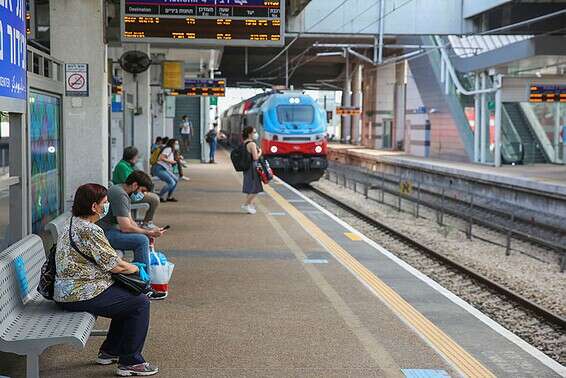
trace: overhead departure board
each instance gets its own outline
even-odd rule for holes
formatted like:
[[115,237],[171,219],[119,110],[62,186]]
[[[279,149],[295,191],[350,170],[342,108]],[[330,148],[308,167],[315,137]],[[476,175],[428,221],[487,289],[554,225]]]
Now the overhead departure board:
[[213,45],[234,46],[281,46],[284,42],[284,1],[280,0],[121,0],[122,10],[121,35],[123,42],[145,42],[169,44]]
[[566,85],[535,85],[530,85],[530,91],[529,102],[566,102]]
[[225,96],[226,80],[224,79],[213,79],[198,78],[192,79],[185,80],[185,88],[181,90],[176,90],[170,94],[174,95],[199,96],[224,97]]

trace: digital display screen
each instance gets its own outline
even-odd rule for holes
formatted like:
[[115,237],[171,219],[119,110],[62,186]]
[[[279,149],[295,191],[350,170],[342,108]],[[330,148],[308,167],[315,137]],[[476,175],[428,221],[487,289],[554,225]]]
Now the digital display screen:
[[530,85],[530,91],[529,102],[566,102],[566,85]]
[[284,42],[282,36],[284,32],[284,2],[280,0],[122,0],[122,19],[121,28],[122,42],[136,42],[140,41],[156,43],[208,45],[257,46],[281,46]]
[[221,97],[225,97],[226,83],[226,79],[191,79],[185,80],[185,89],[173,91],[170,95],[202,96]]

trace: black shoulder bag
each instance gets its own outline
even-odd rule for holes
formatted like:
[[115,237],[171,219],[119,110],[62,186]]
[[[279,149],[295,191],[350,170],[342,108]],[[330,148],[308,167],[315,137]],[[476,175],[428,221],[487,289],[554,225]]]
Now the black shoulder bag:
[[[151,287],[149,283],[145,281],[140,278],[139,273],[126,274],[120,273],[111,273],[112,278],[117,284],[133,293],[134,295],[145,294],[151,291]],[[85,255],[79,250],[73,239],[71,231],[72,227],[72,217],[70,221],[69,234],[69,238],[71,247],[85,259],[92,263],[98,267],[98,265],[92,256]]]

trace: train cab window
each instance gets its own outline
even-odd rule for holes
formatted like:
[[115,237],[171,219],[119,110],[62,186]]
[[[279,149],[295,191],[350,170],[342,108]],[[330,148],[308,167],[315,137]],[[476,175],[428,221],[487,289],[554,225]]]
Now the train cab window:
[[260,126],[261,125],[263,125],[264,117],[262,112],[260,112],[258,118]]
[[304,106],[290,105],[283,105],[277,107],[277,111],[278,119],[280,123],[312,123],[314,119],[314,107],[305,105]]

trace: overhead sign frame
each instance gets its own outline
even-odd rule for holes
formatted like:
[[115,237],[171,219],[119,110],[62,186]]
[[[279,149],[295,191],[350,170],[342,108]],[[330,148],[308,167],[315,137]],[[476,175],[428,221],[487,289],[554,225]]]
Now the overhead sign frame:
[[[125,43],[151,43],[155,45],[163,45],[224,46],[255,47],[280,47],[284,45],[285,27],[285,0],[179,0],[173,3],[166,0],[120,0],[121,6],[120,31],[121,41]],[[177,27],[188,25],[198,25],[198,21],[202,20],[210,24],[211,20],[215,20],[218,31],[215,38],[200,38],[193,32],[180,29],[176,32],[170,32],[177,34],[179,38],[169,37],[146,37],[142,35],[143,32],[130,31],[131,35],[126,37],[126,22],[147,25],[163,24],[166,19],[176,20]],[[253,34],[247,39],[235,38],[233,34],[225,31],[237,22],[239,29],[234,31],[245,32],[258,28],[267,27],[271,20],[271,27],[278,26],[279,30],[278,39],[274,40],[267,34],[260,32]],[[267,16],[258,17],[250,16],[243,16],[242,9],[247,12],[257,8],[267,8]],[[139,13],[126,12],[127,2],[135,2],[139,9],[135,10]],[[271,10],[277,8],[272,3],[279,3],[278,9],[279,17],[270,17]],[[254,6],[241,3],[261,2],[264,4]],[[183,14],[172,14],[172,10],[183,11]],[[238,15],[234,15],[235,9],[239,10]],[[274,24],[278,19],[279,25]],[[165,14],[165,10],[171,12]],[[212,25],[206,25],[208,29]],[[251,39],[254,35],[257,39]]]
[[337,115],[345,116],[360,115],[362,114],[362,109],[358,107],[345,107],[341,106],[343,107],[337,107],[336,110]]
[[194,78],[192,79],[185,79],[185,88],[182,90],[178,90],[174,91],[173,95],[197,96],[208,97],[225,97],[226,87],[226,78],[217,78],[213,79],[209,78]]

